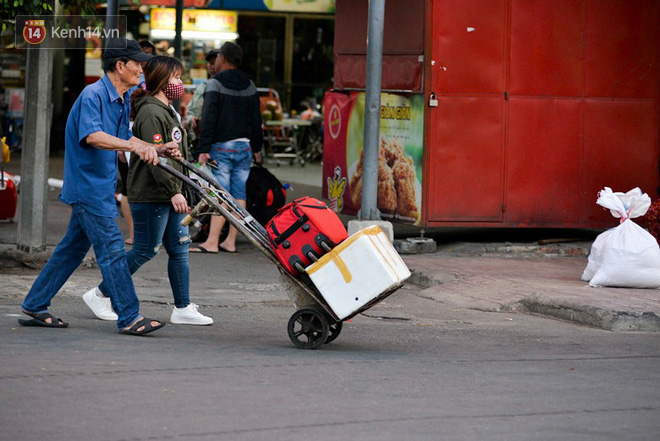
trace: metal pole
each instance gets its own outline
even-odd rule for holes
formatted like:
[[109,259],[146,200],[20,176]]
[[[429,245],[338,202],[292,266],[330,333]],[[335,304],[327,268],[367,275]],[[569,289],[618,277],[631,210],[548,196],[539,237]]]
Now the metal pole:
[[176,0],[176,14],[175,33],[174,48],[175,52],[174,55],[177,59],[181,60],[182,56],[182,26],[183,18],[184,0]]
[[[174,56],[178,59],[183,62],[182,57],[182,48],[183,44],[182,37],[183,12],[184,6],[184,0],[176,0],[176,17],[175,28],[174,51]],[[182,100],[176,99],[173,103],[174,108],[177,109],[177,112],[181,112],[180,104]]]
[[117,29],[118,27],[117,17],[118,13],[118,0],[107,0],[106,19],[106,28],[108,31],[112,29]]
[[382,56],[385,4],[385,0],[369,0],[369,15],[367,49],[366,89],[365,100],[365,122],[363,162],[362,204],[358,219],[371,220],[380,220],[380,213],[377,207],[378,185],[379,130],[380,118],[380,103],[382,68]]
[[52,71],[53,51],[36,48],[27,48],[25,117],[23,142],[21,160],[21,184],[19,218],[17,241],[18,249],[29,253],[43,251],[46,246],[46,222],[48,186],[48,173],[50,134],[52,111],[51,93],[52,89]]
[[291,98],[292,86],[292,79],[294,39],[294,18],[293,14],[287,14],[285,20],[284,66],[284,84],[285,88],[284,93],[284,98],[283,102],[284,108],[290,111],[294,108],[295,104],[292,106]]

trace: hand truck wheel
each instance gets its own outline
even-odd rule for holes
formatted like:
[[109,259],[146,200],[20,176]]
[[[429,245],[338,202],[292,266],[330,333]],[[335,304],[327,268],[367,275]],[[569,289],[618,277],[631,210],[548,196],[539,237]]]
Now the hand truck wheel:
[[325,342],[329,334],[329,325],[325,316],[320,312],[313,309],[301,309],[293,314],[289,320],[288,325],[288,335],[295,346],[301,349],[317,349]]
[[329,325],[329,331],[327,339],[325,340],[325,344],[331,343],[333,341],[338,337],[342,330],[343,324],[344,323],[340,321],[333,324]]

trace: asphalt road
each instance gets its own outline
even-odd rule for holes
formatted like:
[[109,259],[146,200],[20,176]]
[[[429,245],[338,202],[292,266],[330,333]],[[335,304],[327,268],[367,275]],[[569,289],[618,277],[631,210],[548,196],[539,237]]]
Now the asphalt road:
[[[239,255],[192,256],[193,277],[191,298],[217,321],[211,327],[168,326],[146,338],[118,335],[114,323],[96,320],[79,297],[101,277],[96,269],[79,269],[53,302],[52,312],[72,323],[68,329],[25,328],[17,325],[20,301],[37,273],[29,270],[6,270],[0,290],[0,440],[275,440],[591,440],[657,440],[660,429],[660,338],[657,334],[613,333],[534,316],[451,309],[437,299],[423,298],[416,287],[408,286],[346,324],[338,340],[315,351],[296,349],[287,337],[286,324],[294,309],[276,278],[276,269],[267,259],[245,245]],[[158,256],[135,276],[145,315],[169,318],[171,297],[165,276],[165,256]]]

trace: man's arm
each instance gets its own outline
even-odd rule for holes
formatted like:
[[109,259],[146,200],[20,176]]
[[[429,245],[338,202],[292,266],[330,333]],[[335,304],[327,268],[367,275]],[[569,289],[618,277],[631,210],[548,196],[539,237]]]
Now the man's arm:
[[135,153],[144,161],[153,165],[158,164],[158,156],[172,156],[179,157],[180,154],[177,143],[171,141],[166,144],[157,147],[152,144],[147,143],[135,137],[131,137],[128,141],[113,136],[101,131],[97,131],[87,136],[84,141],[97,148],[104,150],[121,151]]

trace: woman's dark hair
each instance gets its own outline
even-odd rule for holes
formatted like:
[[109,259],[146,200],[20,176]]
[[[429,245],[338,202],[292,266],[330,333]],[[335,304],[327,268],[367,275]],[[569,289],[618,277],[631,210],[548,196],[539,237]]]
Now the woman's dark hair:
[[131,120],[135,119],[135,100],[143,96],[153,96],[166,87],[172,75],[183,71],[182,63],[176,58],[168,56],[155,56],[146,63],[143,69],[144,73],[146,90],[139,86],[133,93],[131,97]]
[[231,42],[225,42],[218,51],[225,59],[229,63],[238,68],[242,65],[243,52],[241,48],[238,44]]

